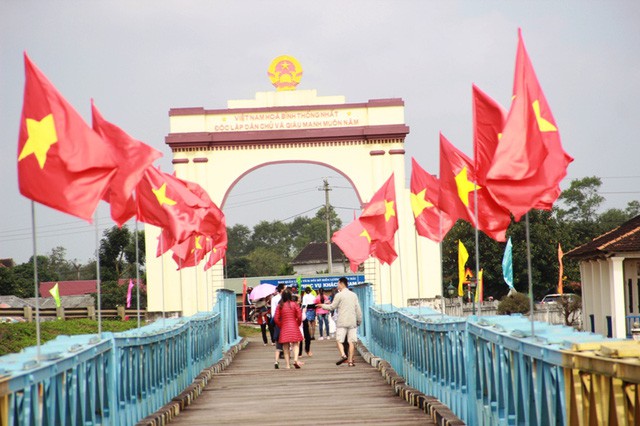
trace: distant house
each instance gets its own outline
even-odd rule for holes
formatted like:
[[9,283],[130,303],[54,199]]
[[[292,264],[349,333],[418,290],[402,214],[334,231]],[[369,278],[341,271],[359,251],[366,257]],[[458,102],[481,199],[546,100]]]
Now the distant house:
[[26,306],[34,307],[36,305],[26,300],[13,295],[4,295],[0,297],[0,307],[5,308],[22,308]]
[[[318,272],[327,270],[327,246],[326,242],[319,243],[314,241],[305,246],[302,251],[291,261],[295,274],[314,274]],[[331,243],[332,272],[337,273],[344,273],[349,272],[349,263],[341,249],[335,243]]]
[[630,334],[631,316],[640,317],[640,215],[614,229],[595,238],[591,241],[566,253],[565,258],[580,260],[583,322],[586,330],[616,338],[624,338]]
[[39,289],[41,297],[51,297],[50,291],[57,282],[60,296],[83,295],[96,293],[97,285],[97,280],[77,280],[75,281],[43,282],[40,283]]

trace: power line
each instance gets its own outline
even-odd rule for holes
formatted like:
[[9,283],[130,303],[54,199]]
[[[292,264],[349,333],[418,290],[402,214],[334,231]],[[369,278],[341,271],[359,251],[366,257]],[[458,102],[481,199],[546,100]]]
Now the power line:
[[317,181],[317,179],[308,179],[310,180],[301,181],[294,183],[264,188],[254,190],[231,195],[227,198],[232,198],[239,197],[256,193],[263,193],[270,190],[279,189],[286,187],[294,186],[306,183]]
[[321,204],[310,209],[286,218],[285,219],[277,220],[275,221],[280,222],[284,222],[291,219],[298,217],[306,213],[319,209],[319,208],[323,207]]

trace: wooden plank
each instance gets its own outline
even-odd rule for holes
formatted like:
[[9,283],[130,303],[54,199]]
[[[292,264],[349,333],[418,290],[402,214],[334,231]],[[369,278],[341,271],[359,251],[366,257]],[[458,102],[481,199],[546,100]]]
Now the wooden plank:
[[261,339],[251,339],[247,347],[238,354],[227,369],[215,376],[198,399],[174,419],[170,424],[192,426],[218,424],[302,425],[307,424],[341,425],[370,423],[396,425],[434,425],[429,416],[397,396],[378,371],[366,363],[360,356],[356,355],[356,367],[336,366],[335,361],[340,357],[334,341],[312,341],[312,357],[301,357],[305,363],[301,369],[285,369],[284,361],[280,359],[280,369],[274,369],[274,346],[263,346]]

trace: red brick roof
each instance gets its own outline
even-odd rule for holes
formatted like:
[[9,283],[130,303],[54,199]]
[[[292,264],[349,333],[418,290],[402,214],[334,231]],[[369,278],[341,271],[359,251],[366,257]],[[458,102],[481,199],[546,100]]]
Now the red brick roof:
[[[327,246],[326,242],[313,242],[305,246],[299,254],[291,262],[292,265],[309,264],[319,264],[327,262]],[[332,262],[342,262],[345,257],[341,249],[333,242],[331,244],[331,250]]]
[[591,241],[569,251],[564,255],[568,258],[584,260],[602,258],[610,254],[617,252],[635,252],[640,251],[640,215],[624,223],[618,227],[595,238]]

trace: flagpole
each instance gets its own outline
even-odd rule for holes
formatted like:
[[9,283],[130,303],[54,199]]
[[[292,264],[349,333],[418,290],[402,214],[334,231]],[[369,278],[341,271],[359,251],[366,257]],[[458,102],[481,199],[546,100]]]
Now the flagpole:
[[438,218],[439,216],[439,253],[441,272],[441,278],[440,276],[441,281],[442,301],[442,316],[444,317],[446,314],[446,303],[444,295],[443,269],[443,259],[442,254],[443,242],[443,238],[442,231],[443,233],[442,218],[442,211],[439,211]]
[[165,322],[165,308],[164,285],[164,260],[165,254],[163,248],[163,239],[161,234],[160,239],[160,249],[161,253],[163,253],[161,256],[161,286],[162,308],[162,324],[164,328]]
[[[478,203],[477,184],[478,183],[474,182],[474,212],[476,225],[475,228],[475,260],[476,272],[475,276],[476,282],[476,288],[475,290],[477,294],[478,289],[479,265],[479,233],[478,228],[479,224],[478,213]],[[475,315],[475,295],[474,293],[472,303],[473,311],[473,315]],[[481,316],[481,304],[479,299],[478,302],[478,316]]]
[[99,220],[97,210],[94,215],[95,219],[95,230],[96,252],[96,282],[97,304],[98,334],[98,338],[102,340],[101,302],[101,284],[100,277],[99,240]]
[[135,232],[135,254],[136,276],[136,286],[137,308],[137,326],[139,329],[141,325],[140,308],[140,285],[139,262],[139,254],[138,231],[138,222],[136,217],[134,228]]
[[33,256],[34,278],[35,299],[36,317],[36,332],[37,348],[36,353],[38,362],[40,360],[41,348],[41,340],[40,317],[39,297],[38,280],[37,255],[36,230],[35,207],[35,203],[32,199],[31,204],[32,232]]
[[211,300],[210,297],[210,292],[208,276],[208,271],[204,271],[205,277],[206,295],[207,301],[206,303],[207,311],[211,311],[213,309],[211,308],[210,307]]
[[530,308],[531,330],[531,337],[535,337],[534,320],[534,303],[533,299],[532,278],[531,254],[530,247],[530,237],[529,216],[527,211],[525,218],[526,241],[527,261],[528,288],[530,302]]
[[179,271],[180,291],[180,297],[181,295],[180,306],[181,312],[184,313],[184,302],[183,287],[182,266],[182,259],[179,259],[178,264],[179,262]]
[[194,270],[195,276],[196,296],[196,313],[200,312],[199,311],[199,292],[198,275],[198,271],[197,269],[199,262],[198,260],[197,247],[194,252],[195,260]]
[[418,315],[421,316],[421,307],[422,303],[421,296],[420,273],[418,247],[418,242],[419,236],[417,232],[417,228],[414,228],[415,245],[416,259],[416,268],[417,276],[416,283],[417,281],[418,299]]
[[[401,264],[399,262],[400,283],[401,303],[400,307],[407,302],[404,295],[404,290],[403,269]],[[397,244],[398,250],[397,255],[398,253],[398,259],[401,259],[401,251],[399,242],[399,238],[397,238],[397,231],[394,235],[394,240]],[[391,269],[391,265],[389,265],[390,267]]]
[[394,308],[393,300],[392,281],[392,274],[391,265],[388,265],[389,273],[389,279],[390,297],[390,303]]

